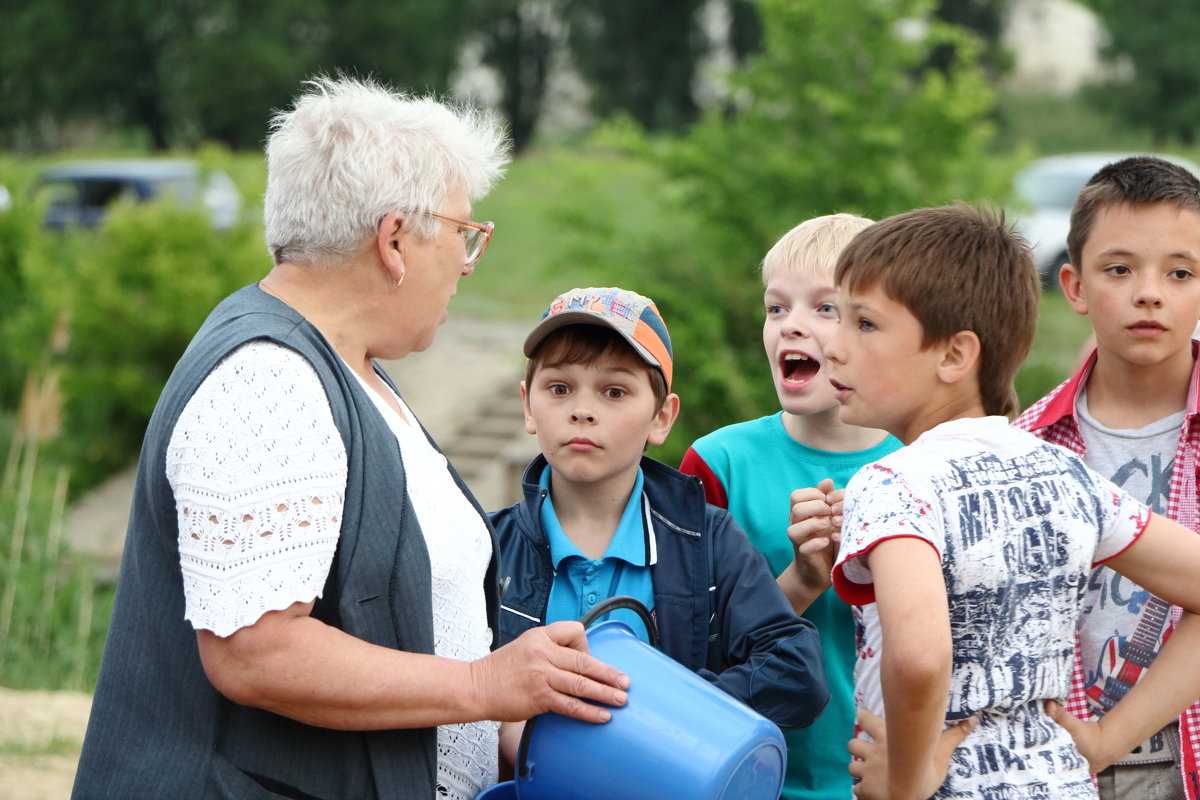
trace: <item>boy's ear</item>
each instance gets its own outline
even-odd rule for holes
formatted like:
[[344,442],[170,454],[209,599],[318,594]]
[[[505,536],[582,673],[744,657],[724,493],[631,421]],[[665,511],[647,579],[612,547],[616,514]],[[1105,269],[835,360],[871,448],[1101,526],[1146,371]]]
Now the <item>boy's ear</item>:
[[975,371],[978,364],[981,348],[978,337],[973,331],[963,330],[952,335],[942,346],[943,356],[937,367],[938,378],[944,383],[952,384],[958,382]]
[[666,398],[662,406],[654,416],[647,439],[647,444],[657,446],[664,443],[678,415],[680,406],[680,400],[678,395],[671,393]]
[[537,434],[536,425],[532,415],[527,392],[526,382],[523,380],[519,383],[525,423],[524,425],[526,433]]
[[1087,303],[1079,271],[1074,265],[1067,263],[1061,267],[1059,274],[1059,281],[1065,298],[1077,314],[1084,315],[1088,314]]

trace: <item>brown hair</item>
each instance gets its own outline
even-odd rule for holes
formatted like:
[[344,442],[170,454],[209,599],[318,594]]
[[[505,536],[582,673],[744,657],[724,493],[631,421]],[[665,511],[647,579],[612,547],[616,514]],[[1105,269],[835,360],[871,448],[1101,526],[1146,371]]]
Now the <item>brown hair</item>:
[[1181,210],[1200,211],[1200,180],[1186,168],[1160,158],[1147,156],[1134,156],[1106,165],[1091,177],[1077,196],[1072,209],[1067,243],[1070,262],[1077,266],[1081,264],[1082,250],[1091,233],[1097,215],[1105,208],[1121,204],[1140,206],[1162,203],[1172,204]]
[[608,356],[630,355],[647,370],[657,409],[661,409],[668,396],[668,390],[664,374],[658,367],[647,363],[627,341],[618,332],[600,325],[570,324],[551,332],[537,346],[527,360],[525,378],[526,386],[531,387],[535,370],[541,367],[554,367],[566,364],[579,364],[590,365]]
[[882,220],[858,235],[844,250],[836,267],[835,282],[844,291],[867,291],[877,286],[891,299],[904,305],[917,319],[923,330],[923,349],[945,341],[961,330],[974,331],[980,342],[979,390],[985,413],[1014,416],[1020,408],[1012,381],[1028,352],[1035,334],[1041,289],[1028,244],[1005,224],[1002,211],[957,205],[914,210]]

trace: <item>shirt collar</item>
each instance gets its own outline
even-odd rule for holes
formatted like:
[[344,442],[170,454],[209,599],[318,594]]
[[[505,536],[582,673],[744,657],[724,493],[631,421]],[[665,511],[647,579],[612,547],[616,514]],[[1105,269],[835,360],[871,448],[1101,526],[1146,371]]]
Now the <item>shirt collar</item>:
[[[639,467],[632,489],[612,540],[603,558],[617,558],[635,566],[653,566],[657,560],[657,548],[652,526],[648,524],[649,516],[648,502],[645,497],[643,472]],[[564,533],[554,508],[551,498],[548,493],[541,512],[541,524],[549,542],[551,561],[556,571],[563,561],[572,556],[588,559]],[[549,490],[552,469],[547,465],[540,476],[539,485]]]
[[[1098,351],[1093,349],[1085,363],[1031,422],[1033,428],[1042,428],[1055,424],[1068,417],[1074,421],[1076,404],[1080,393],[1084,388],[1097,360]],[[1200,411],[1200,363],[1194,365],[1189,384],[1186,409],[1186,418],[1190,420]],[[1195,360],[1200,353],[1200,341],[1193,339],[1192,344],[1192,355]]]
[[1085,363],[1055,395],[1050,402],[1046,404],[1037,418],[1031,421],[1033,428],[1041,428],[1051,426],[1066,418],[1074,419],[1077,398],[1081,390],[1086,384],[1088,378],[1097,360],[1097,352],[1094,348]]

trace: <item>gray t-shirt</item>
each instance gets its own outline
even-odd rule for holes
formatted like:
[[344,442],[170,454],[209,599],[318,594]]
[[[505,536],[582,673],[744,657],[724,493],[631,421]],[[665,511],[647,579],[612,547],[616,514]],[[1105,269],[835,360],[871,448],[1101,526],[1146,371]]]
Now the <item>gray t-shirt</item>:
[[[1080,646],[1089,704],[1095,713],[1102,714],[1143,674],[1139,662],[1149,663],[1161,647],[1169,606],[1111,568],[1100,566],[1091,574],[1080,631]],[[1166,512],[1173,462],[1185,413],[1183,410],[1137,429],[1110,429],[1088,414],[1086,392],[1081,390],[1075,409],[1085,447],[1084,463],[1149,506],[1156,513]],[[1170,724],[1118,763],[1146,763],[1172,760],[1176,724]],[[1122,675],[1122,662],[1134,652]]]

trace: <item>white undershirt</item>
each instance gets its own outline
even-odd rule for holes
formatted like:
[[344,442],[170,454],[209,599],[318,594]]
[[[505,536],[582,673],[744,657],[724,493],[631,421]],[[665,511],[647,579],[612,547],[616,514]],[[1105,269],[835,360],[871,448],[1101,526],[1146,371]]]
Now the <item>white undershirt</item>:
[[[257,621],[264,613],[320,597],[337,547],[346,485],[346,453],[320,379],[305,358],[289,348],[260,339],[243,345],[224,359],[203,382],[180,415],[167,450],[166,471],[176,498],[186,617],[194,626],[224,637]],[[484,578],[491,556],[491,540],[484,523],[447,471],[445,458],[431,446],[418,426],[410,425],[363,382],[397,439],[404,463],[409,498],[420,522],[430,556],[435,654],[468,662],[488,654],[492,635],[487,626]],[[487,721],[438,727],[438,798],[469,800],[497,779],[497,724]],[[413,415],[396,396],[409,420]]]

